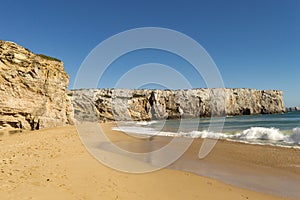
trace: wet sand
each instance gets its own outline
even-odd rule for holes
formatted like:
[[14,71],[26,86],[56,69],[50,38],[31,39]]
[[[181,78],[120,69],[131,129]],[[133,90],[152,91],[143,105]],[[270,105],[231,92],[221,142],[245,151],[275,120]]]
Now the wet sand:
[[[269,171],[276,172],[278,177],[287,174],[294,176],[299,176],[299,168],[297,167],[300,163],[298,150],[269,147],[252,146],[243,144],[220,141],[210,155],[200,162],[197,155],[202,140],[196,140],[182,158],[169,167],[173,169],[164,169],[149,173],[139,174],[132,174],[117,171],[105,166],[91,156],[81,142],[75,128],[71,126],[8,135],[0,136],[0,193],[1,199],[134,199],[231,199],[288,199],[233,186],[211,178],[203,177],[208,175],[217,178],[224,179],[227,170],[236,173],[239,169],[242,173],[249,168],[255,172],[262,173]],[[137,139],[115,131],[111,131],[111,124],[101,124],[108,137],[117,145],[129,148],[134,151],[148,151],[150,147],[158,148],[168,142],[170,138],[158,137],[147,139]],[[192,171],[192,173],[180,170]],[[221,170],[223,174],[218,174]],[[222,170],[218,169],[221,165]],[[243,177],[236,180],[247,178]],[[194,174],[202,174],[202,176]]]
[[[199,159],[198,155],[200,147],[203,143],[203,139],[195,139],[187,151],[175,162],[166,168],[190,172],[203,176],[213,178],[232,185],[274,195],[296,199],[300,199],[300,194],[299,190],[300,182],[300,149],[279,147],[267,145],[261,145],[247,144],[223,140],[219,140],[214,148],[208,156],[203,159]],[[154,151],[164,146],[170,142],[172,138],[166,137],[154,137],[150,140],[137,140],[126,136],[126,140],[115,137],[118,134],[115,132],[114,136],[108,134],[111,140],[124,149],[135,152],[141,152]],[[108,133],[112,125],[107,124],[102,126],[104,131]],[[131,142],[123,142],[127,140]]]

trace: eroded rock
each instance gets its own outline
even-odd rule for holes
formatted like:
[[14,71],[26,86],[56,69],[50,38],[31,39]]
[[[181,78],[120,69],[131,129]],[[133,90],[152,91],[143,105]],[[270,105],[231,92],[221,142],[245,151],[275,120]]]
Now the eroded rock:
[[64,70],[62,62],[52,58],[40,55],[37,55],[22,47],[12,42],[0,41],[0,126],[25,129],[36,129],[63,125],[72,123],[72,113],[70,101],[67,95],[67,90],[69,79],[68,75]]
[[139,90],[117,89],[90,89],[88,90],[75,90],[70,92],[75,113],[75,118],[80,121],[132,121],[164,119],[171,119],[186,118],[234,115],[269,114],[278,113],[286,112],[282,98],[282,91],[274,90],[237,89],[202,89],[180,90]]

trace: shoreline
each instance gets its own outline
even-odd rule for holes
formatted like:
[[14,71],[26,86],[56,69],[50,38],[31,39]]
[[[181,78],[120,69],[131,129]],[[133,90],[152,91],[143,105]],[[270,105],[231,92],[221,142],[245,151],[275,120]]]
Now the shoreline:
[[[195,175],[194,172],[186,172],[184,163],[189,159],[193,160],[194,152],[198,152],[198,141],[183,155],[183,159],[177,161],[167,169],[163,169],[154,172],[143,174],[134,174],[124,173],[108,168],[92,157],[82,144],[74,126],[60,127],[19,133],[0,137],[2,161],[0,163],[1,170],[0,177],[0,194],[2,199],[41,199],[103,199],[175,199],[246,199],[271,199],[269,200],[289,199],[240,188],[211,178],[207,178],[203,175]],[[230,158],[224,158],[223,155],[244,146],[243,144],[234,144],[234,149],[230,147],[229,143],[225,142],[226,150],[225,152],[218,143],[212,154],[207,157],[207,162],[216,164],[230,162]],[[105,123],[104,127],[107,131],[110,139],[119,144],[125,144],[129,137],[119,132],[109,130],[112,124]],[[247,159],[243,157],[242,161],[247,163]],[[221,149],[224,154],[219,154]],[[155,138],[153,141],[160,141]],[[217,142],[223,145],[224,142]],[[162,144],[167,141],[161,141]]]
[[[267,193],[279,196],[285,196],[292,197],[296,199],[300,199],[300,194],[298,191],[298,187],[300,184],[300,149],[292,147],[284,147],[266,144],[258,144],[246,143],[238,141],[232,141],[224,139],[219,139],[213,150],[204,159],[200,160],[197,156],[204,139],[195,139],[188,149],[179,159],[166,168],[191,172],[198,175],[216,179],[228,184],[247,189],[251,189],[260,192]],[[157,147],[152,150],[156,150],[160,147],[162,147],[170,141],[170,137],[155,136]],[[111,123],[103,126],[105,132],[110,132],[110,130],[116,123]],[[123,144],[119,146],[126,149],[126,145]],[[116,134],[120,131],[111,131]],[[263,179],[263,185],[259,180]],[[129,149],[128,150],[134,151],[137,149]],[[282,182],[286,183],[282,187]],[[111,137],[113,142],[115,138]],[[280,177],[284,177],[282,181]]]
[[[166,131],[162,130],[163,134],[156,134],[156,136],[179,137],[183,137],[197,139],[208,139],[211,137],[216,140],[223,140],[231,142],[235,142],[243,144],[257,145],[264,146],[271,146],[292,149],[300,149],[300,144],[296,136],[293,138],[289,137],[294,135],[294,131],[297,132],[294,129],[300,129],[297,127],[292,130],[281,130],[275,127],[264,127],[259,125],[255,126],[255,125],[248,128],[239,130],[241,134],[234,133],[229,131],[224,133],[215,132],[215,135],[208,137],[206,136],[202,137],[202,135],[205,130],[198,130],[198,135],[192,135],[193,131],[183,132],[183,134],[177,134],[182,132],[172,131]],[[249,139],[245,138],[238,138],[243,132],[252,129],[255,131],[277,131],[284,138],[275,140],[272,139],[256,138]],[[135,133],[131,128],[128,123],[130,121],[108,121],[106,122],[100,122],[100,124],[107,124],[113,126],[116,124],[120,125],[122,128],[115,131],[125,131],[129,134],[150,136],[151,134],[147,133],[147,129],[146,132],[140,131],[140,130]],[[141,128],[147,128],[149,122],[153,122],[155,123],[160,121],[158,119],[153,121],[133,121],[129,123],[135,123],[141,125]],[[283,115],[281,114],[271,114],[274,115]],[[127,130],[127,126],[130,128]],[[193,119],[198,119],[196,118],[190,118]],[[249,116],[250,117],[253,115]],[[232,116],[235,117],[237,116]],[[206,118],[209,119],[211,118]],[[169,119],[172,120],[174,119]],[[187,120],[189,119],[184,119]],[[124,129],[123,127],[124,124]]]

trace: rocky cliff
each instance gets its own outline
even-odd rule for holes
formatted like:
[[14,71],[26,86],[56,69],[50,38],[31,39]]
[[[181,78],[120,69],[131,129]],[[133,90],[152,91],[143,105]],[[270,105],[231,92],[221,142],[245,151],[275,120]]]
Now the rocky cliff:
[[13,128],[26,129],[36,129],[64,125],[73,123],[73,112],[70,99],[67,95],[71,96],[75,116],[77,120],[94,121],[133,120],[138,121],[142,120],[183,118],[233,115],[268,114],[285,112],[281,91],[271,90],[239,89],[215,89],[169,90],[139,90],[117,89],[91,89],[70,91],[68,95],[68,76],[64,70],[62,61],[43,55],[37,55],[22,47],[12,42],[5,42],[0,40],[0,130]]
[[70,101],[67,95],[68,80],[68,76],[63,67],[63,63],[56,59],[42,55],[37,55],[22,47],[12,42],[5,42],[0,40],[0,129],[11,128],[36,129],[64,125],[72,122],[72,113]]
[[162,119],[184,118],[195,117],[203,117],[233,115],[268,114],[279,113],[286,112],[282,98],[282,91],[272,90],[238,89],[210,89],[172,90],[139,90],[117,89],[90,89],[88,90],[74,90],[69,93],[72,98],[72,102],[75,114],[75,118],[80,121],[92,121],[133,120],[137,121],[141,120]]
[[287,112],[292,111],[300,111],[300,106],[296,107],[287,107],[286,110]]

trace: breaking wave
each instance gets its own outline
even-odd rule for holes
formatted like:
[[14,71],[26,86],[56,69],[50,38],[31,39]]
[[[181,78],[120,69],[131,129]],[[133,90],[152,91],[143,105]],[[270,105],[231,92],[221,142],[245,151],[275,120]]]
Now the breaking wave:
[[201,131],[179,132],[173,132],[163,131],[157,130],[151,127],[145,127],[146,123],[140,123],[137,125],[144,125],[142,126],[121,126],[111,128],[114,130],[121,131],[130,134],[142,135],[147,136],[165,136],[178,137],[199,138],[222,139],[226,139],[236,141],[241,141],[249,143],[254,143],[261,142],[264,144],[274,144],[283,145],[285,144],[290,146],[295,144],[296,146],[300,145],[300,128],[298,127],[294,128],[291,133],[286,134],[276,128],[256,127],[252,127],[234,134],[232,133],[218,133],[212,132],[205,130]]

